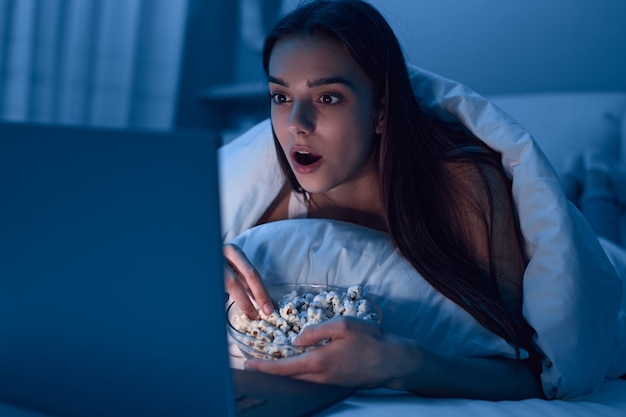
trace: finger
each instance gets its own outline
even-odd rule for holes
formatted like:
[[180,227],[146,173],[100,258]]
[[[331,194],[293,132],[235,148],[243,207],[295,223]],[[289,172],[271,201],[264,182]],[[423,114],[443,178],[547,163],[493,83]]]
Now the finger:
[[336,383],[331,373],[328,372],[328,367],[322,365],[326,362],[323,358],[322,350],[325,348],[321,346],[319,349],[299,355],[287,358],[276,360],[248,360],[244,362],[244,369],[272,374],[302,380],[319,383]]
[[379,327],[375,323],[350,317],[343,316],[334,318],[317,324],[305,327],[299,335],[293,340],[293,345],[304,346],[314,345],[326,340],[331,340],[343,338],[350,334],[358,331],[369,332],[379,332]]
[[340,336],[345,335],[345,324],[341,324],[341,318],[336,318],[316,324],[305,327],[298,336],[294,339],[293,344],[299,346],[308,346],[317,344],[325,340],[332,339]]
[[310,367],[311,363],[307,359],[307,354],[303,354],[296,356],[274,360],[262,360],[252,359],[244,361],[244,369],[268,373],[281,376],[292,377],[300,377],[311,373]]
[[256,306],[254,305],[241,281],[237,278],[236,274],[229,265],[224,265],[224,272],[225,288],[230,297],[247,317],[252,320],[259,318],[259,313]]
[[240,282],[240,285],[247,293],[258,304],[265,314],[271,314],[273,310],[273,303],[264,286],[259,274],[240,248],[235,245],[229,244],[224,247],[224,253],[228,263],[231,268],[235,273]]
[[274,308],[272,300],[267,291],[259,274],[240,248],[232,244],[226,244],[224,247],[224,254],[227,261],[241,283],[240,287],[244,289],[257,303],[265,314],[271,314]]

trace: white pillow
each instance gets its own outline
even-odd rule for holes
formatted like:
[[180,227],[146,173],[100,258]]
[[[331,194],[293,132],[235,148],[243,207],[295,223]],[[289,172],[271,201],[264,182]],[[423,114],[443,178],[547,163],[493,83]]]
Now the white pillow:
[[270,120],[266,119],[253,127],[236,139],[219,148],[218,155],[219,166],[221,225],[223,242],[227,242],[238,234],[254,225],[275,198],[284,183],[285,179],[279,166],[274,147]]
[[[394,247],[387,234],[350,223],[321,219],[291,219],[257,226],[241,234],[231,241],[243,249],[266,283],[319,283],[344,287],[361,284],[365,294],[378,303],[382,311],[382,325],[388,331],[415,339],[436,350],[450,355],[473,356],[496,356],[515,357],[515,349],[501,338],[489,332],[464,310],[438,292],[426,282]],[[528,356],[524,350],[522,357]]]

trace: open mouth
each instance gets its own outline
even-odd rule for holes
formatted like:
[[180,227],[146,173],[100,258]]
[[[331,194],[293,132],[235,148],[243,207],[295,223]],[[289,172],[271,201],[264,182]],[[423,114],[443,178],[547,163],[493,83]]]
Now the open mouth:
[[297,164],[305,166],[310,165],[315,163],[321,159],[321,155],[319,155],[304,151],[295,151],[292,156]]

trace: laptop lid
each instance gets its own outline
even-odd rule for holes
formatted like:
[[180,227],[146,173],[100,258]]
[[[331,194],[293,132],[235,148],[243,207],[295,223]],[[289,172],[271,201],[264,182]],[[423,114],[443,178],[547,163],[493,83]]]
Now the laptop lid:
[[195,135],[13,124],[0,124],[0,401],[60,416],[233,416],[233,394],[224,327],[225,319],[216,158],[217,137],[208,133]]

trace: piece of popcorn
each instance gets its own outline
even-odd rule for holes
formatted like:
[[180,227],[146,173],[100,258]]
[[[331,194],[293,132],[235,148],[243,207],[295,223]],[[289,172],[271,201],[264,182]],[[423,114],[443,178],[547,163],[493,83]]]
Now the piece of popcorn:
[[281,334],[275,334],[273,340],[274,343],[279,345],[288,344],[290,341],[286,334],[285,334],[281,332]]
[[253,323],[251,323],[251,325],[248,330],[249,332],[249,334],[258,339],[262,333],[261,329],[259,328],[257,324]]
[[318,323],[327,318],[324,309],[313,305],[311,305],[307,311],[307,324],[314,323]]
[[287,333],[287,337],[289,340],[290,344],[293,344],[294,339],[298,336],[299,333],[294,331],[291,331]]
[[278,311],[273,311],[272,313],[264,317],[262,317],[264,320],[274,325],[276,325],[281,318],[281,316]]
[[329,304],[324,293],[319,293],[321,294],[316,295],[311,303],[312,306],[316,306],[316,307],[325,309],[328,308]]
[[308,306],[306,310],[302,310],[299,314],[299,318],[298,323],[301,325],[307,322],[308,318],[308,312],[307,314],[308,308]]
[[294,306],[292,301],[289,301],[281,307],[280,308],[280,316],[288,322],[292,323],[298,320],[298,311]]
[[356,306],[355,305],[352,301],[351,299],[345,299],[343,305],[343,315],[348,316],[356,316],[357,310]]
[[361,287],[359,286],[352,286],[347,289],[347,293],[348,297],[352,300],[357,300],[361,298]]
[[282,348],[279,346],[270,344],[263,347],[262,351],[270,355],[274,355],[283,356],[282,353]]
[[333,312],[337,311],[340,308],[341,304],[341,298],[337,293],[333,291],[329,291],[326,296],[326,299]]
[[291,327],[287,321],[283,317],[279,317],[279,318],[276,323],[276,327],[277,327],[282,331],[286,333],[290,328]]
[[301,310],[304,305],[306,304],[308,308],[308,303],[302,296],[298,295],[293,300],[292,299],[294,308]]
[[255,337],[260,341],[267,342],[271,342],[271,338],[268,333],[263,332],[259,332],[259,334]]

